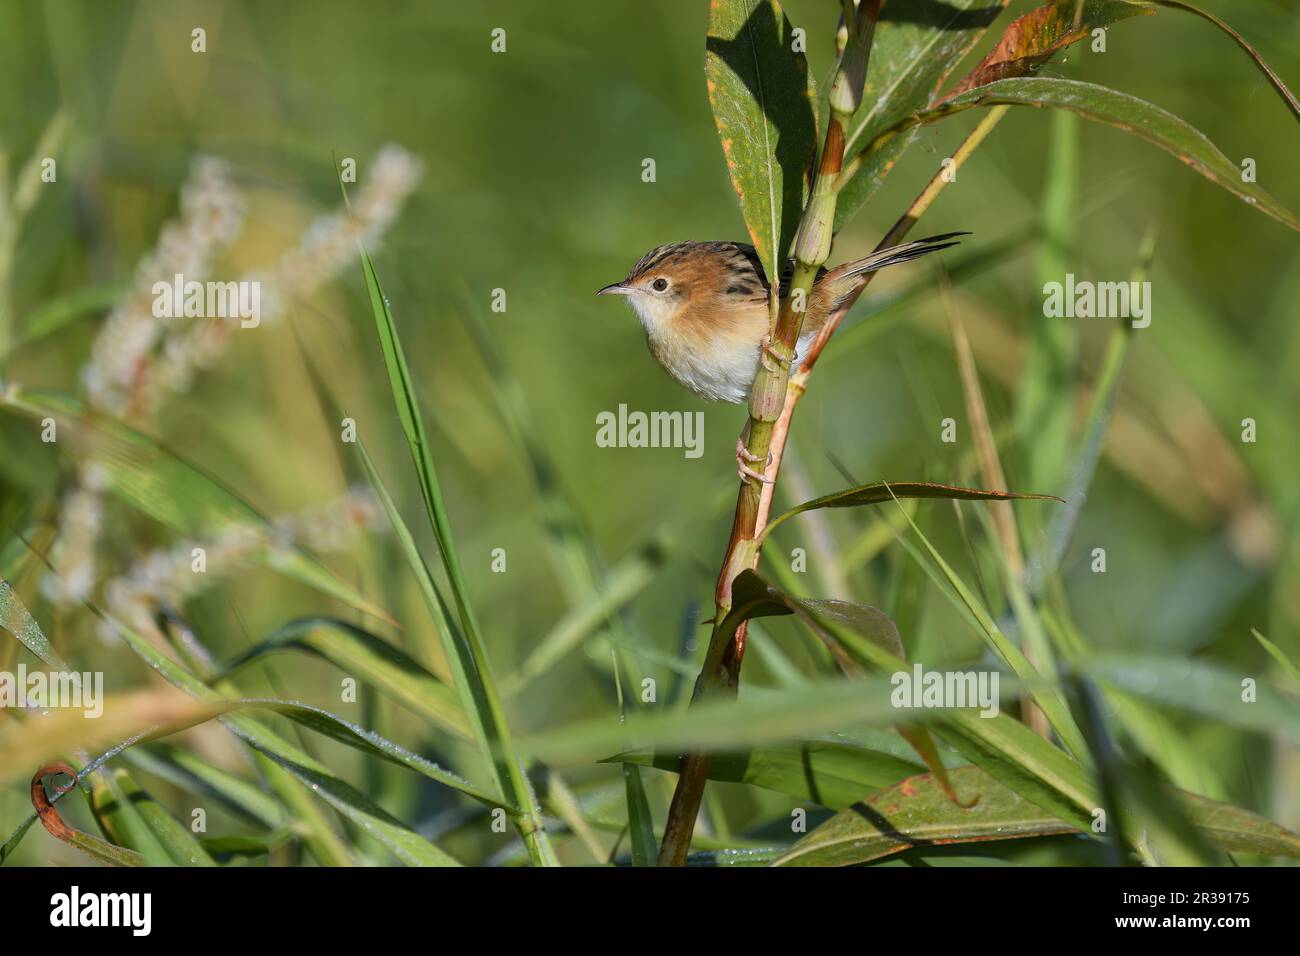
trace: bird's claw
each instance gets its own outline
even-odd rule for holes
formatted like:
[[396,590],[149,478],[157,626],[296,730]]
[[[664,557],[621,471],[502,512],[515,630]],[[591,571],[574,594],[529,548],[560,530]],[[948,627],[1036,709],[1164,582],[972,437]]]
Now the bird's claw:
[[761,363],[766,370],[773,373],[783,368],[788,368],[792,360],[780,353],[773,344],[770,334],[764,337],[761,343],[760,356]]
[[736,448],[736,458],[738,465],[738,475],[742,481],[748,481],[755,480],[764,484],[771,484],[773,480],[765,475],[750,468],[748,464],[760,461],[764,461],[764,472],[773,460],[770,452],[765,456],[753,455],[744,444],[743,439],[738,438]]

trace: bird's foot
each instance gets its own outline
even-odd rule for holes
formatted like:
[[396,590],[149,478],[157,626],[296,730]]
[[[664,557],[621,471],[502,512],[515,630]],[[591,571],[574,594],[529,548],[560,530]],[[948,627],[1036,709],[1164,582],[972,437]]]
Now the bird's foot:
[[789,369],[792,359],[778,351],[772,341],[771,335],[769,334],[762,339],[760,351],[760,362],[768,372],[774,373],[781,369]]
[[765,456],[753,455],[744,444],[743,439],[738,438],[736,448],[736,458],[738,465],[738,475],[742,481],[757,481],[764,484],[770,484],[774,480],[748,466],[761,460],[764,464],[764,472],[773,460],[770,452]]

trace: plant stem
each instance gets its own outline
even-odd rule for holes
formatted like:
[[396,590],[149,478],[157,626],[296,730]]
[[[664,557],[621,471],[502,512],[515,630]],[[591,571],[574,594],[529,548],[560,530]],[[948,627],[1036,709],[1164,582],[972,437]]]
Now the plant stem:
[[[783,403],[774,421],[764,422],[753,414],[754,401],[760,393],[760,380],[773,373],[761,366],[751,402],[749,446],[751,453],[773,455],[765,473],[775,481],[758,489],[742,483],[731,535],[718,584],[714,629],[704,664],[696,684],[695,700],[716,688],[735,693],[746,640],[746,624],[741,624],[732,640],[720,639],[718,627],[730,608],[731,582],[743,569],[756,567],[759,555],[759,540],[770,514],[776,476],[779,472],[793,415],[819,355],[872,276],[868,275],[862,286],[824,324],[799,368],[791,375],[782,375]],[[659,859],[660,865],[684,865],[709,771],[711,755],[704,753],[684,754],[666,824]],[[958,170],[1010,108],[1001,105],[985,116],[954,153],[951,166],[937,172],[877,246],[878,251],[899,243],[952,179],[944,173]],[[827,132],[828,146],[840,121],[832,110],[831,125]],[[797,261],[794,288],[799,287],[803,262]],[[831,189],[830,219],[833,223],[835,187]],[[817,175],[820,184],[826,164],[825,154]],[[813,210],[817,196],[816,187],[806,209]],[[781,309],[783,317],[787,311],[788,298]],[[843,139],[838,140],[842,160]],[[755,424],[761,438],[755,439]],[[869,18],[879,11],[873,7]]]
[[[773,295],[781,297],[775,324],[769,331],[768,348],[752,386],[745,445],[761,463],[773,448],[773,438],[789,397],[790,369],[810,292],[818,270],[829,257],[833,234],[838,179],[843,165],[846,129],[860,104],[874,31],[880,8],[880,0],[862,0],[855,15],[848,3],[843,4],[844,18],[836,39],[840,55],[829,98],[830,114],[819,164],[794,244],[794,267],[790,289],[780,290],[777,276],[770,277]],[[760,547],[758,536],[766,522],[780,456],[777,450],[764,472],[771,482],[742,481],[732,528],[715,593],[716,614],[706,660],[695,687],[693,701],[717,690],[735,693],[748,629],[744,623],[730,636],[719,627],[731,608],[731,584],[738,574],[757,565]],[[684,866],[703,794],[711,757],[703,752],[684,755],[665,828],[658,865]]]

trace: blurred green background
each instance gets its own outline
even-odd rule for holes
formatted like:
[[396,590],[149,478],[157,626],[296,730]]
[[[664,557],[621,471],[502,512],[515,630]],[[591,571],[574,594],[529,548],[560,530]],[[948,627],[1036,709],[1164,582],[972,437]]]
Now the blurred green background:
[[[658,369],[628,308],[593,295],[656,244],[682,239],[746,238],[704,90],[704,3],[591,0],[584,2],[64,2],[0,7],[0,147],[12,178],[60,109],[70,118],[55,184],[45,185],[18,235],[6,300],[18,336],[50,302],[126,281],[177,207],[177,193],[196,154],[225,158],[248,206],[242,232],[215,272],[227,279],[269,263],[339,199],[335,159],[355,157],[360,185],[380,146],[397,142],[423,161],[422,183],[372,255],[410,358],[495,673],[510,676],[584,594],[557,558],[544,495],[500,401],[525,409],[532,433],[605,569],[643,558],[624,618],[631,672],[657,679],[661,703],[690,693],[730,519],[742,409],[699,402]],[[1248,633],[1252,626],[1300,657],[1300,564],[1294,536],[1300,459],[1300,249],[1293,234],[1137,137],[1080,121],[1074,246],[1062,261],[1080,278],[1127,279],[1147,230],[1156,229],[1152,326],[1136,333],[1106,449],[1062,569],[1078,625],[1095,646],[1198,654],[1262,677],[1275,666]],[[329,502],[359,477],[315,395],[306,354],[361,433],[409,519],[420,510],[357,266],[258,332],[237,333],[223,361],[160,411],[154,432],[269,516]],[[798,414],[778,501],[789,504],[845,486],[833,458],[856,478],[979,483],[934,263],[929,259],[880,274],[818,367]],[[1050,493],[1025,483],[1035,436],[1015,425],[1027,340],[1042,319],[1037,231],[1054,120],[1047,112],[1014,108],[913,233],[974,232],[943,259],[971,337],[1011,489]],[[1296,124],[1232,42],[1200,20],[1167,12],[1112,27],[1104,55],[1074,45],[1043,74],[1097,81],[1151,100],[1197,126],[1232,159],[1255,158],[1260,185],[1292,210],[1300,209]],[[849,568],[818,560],[880,531],[866,513],[786,523],[765,554],[804,595],[850,598],[890,610],[905,582],[906,555],[891,542]],[[1206,789],[1292,827],[1300,826],[1300,766],[1295,751],[1262,736],[1174,718],[1219,779]],[[225,660],[295,615],[352,612],[291,581],[257,568],[213,586],[185,607],[191,626]],[[506,702],[513,727],[523,735],[615,711],[608,642],[600,627]],[[475,762],[387,700],[338,701],[337,671],[320,660],[293,656],[248,673],[245,689],[316,702],[475,776]],[[324,561],[403,624],[380,631],[440,671],[427,614],[390,536],[375,535]],[[0,417],[4,534],[52,521],[71,466],[65,449],[40,444],[30,420]],[[978,118],[971,113],[927,129],[835,245],[834,262],[866,254]],[[147,669],[125,649],[99,641],[88,613],[54,612],[32,566],[14,583],[65,657],[105,671],[110,690],[142,685]],[[693,461],[674,449],[598,449],[595,416],[622,403],[636,409],[705,412],[705,455]],[[446,794],[327,742],[317,749],[386,808],[429,833],[454,827]],[[75,390],[104,308],[87,311],[4,358],[3,379]],[[1300,4],[1204,2],[1246,36],[1291,87],[1300,84]],[[906,641],[913,656],[978,661],[983,647],[944,599],[928,591]],[[816,660],[792,625],[757,625],[745,681],[759,687]],[[111,503],[99,563],[111,577],[173,536]],[[737,830],[782,816],[787,798],[726,784],[714,787],[708,827]],[[985,575],[948,503],[923,503],[927,532],[968,581]],[[813,74],[827,77],[836,3],[789,0],[787,14],[806,31]],[[1109,323],[1082,319],[1073,388],[1085,396]],[[38,832],[26,839],[19,862],[70,861],[74,853]],[[483,860],[512,840],[477,828],[448,845]],[[0,831],[9,832],[28,811],[24,787],[0,793]],[[214,724],[183,739],[227,760],[229,744]],[[577,788],[618,782],[617,768],[594,766],[570,775]],[[502,362],[503,393],[471,331],[478,322]],[[1008,20],[1033,5],[1014,2],[967,63],[973,66]],[[657,820],[673,777],[648,776]],[[788,571],[794,547],[810,550],[807,574]],[[940,442],[940,420],[959,420],[958,444]],[[1032,528],[1051,513],[1032,502],[1019,511]],[[1258,421],[1257,443],[1239,441],[1244,417]],[[1089,571],[1094,547],[1107,549],[1107,573]],[[207,30],[207,53],[190,52],[193,28]],[[506,549],[506,573],[490,572],[493,548]],[[504,55],[489,48],[496,27],[508,31]],[[507,290],[506,312],[489,310],[495,288]],[[642,182],[642,159],[655,159],[656,181]]]

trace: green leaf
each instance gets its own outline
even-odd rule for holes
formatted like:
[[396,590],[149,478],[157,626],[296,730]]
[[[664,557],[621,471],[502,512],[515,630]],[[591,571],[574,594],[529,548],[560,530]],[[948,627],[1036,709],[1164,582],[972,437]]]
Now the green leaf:
[[918,847],[1041,836],[1077,832],[1074,828],[1004,786],[975,766],[951,770],[951,776],[965,794],[974,794],[979,798],[967,808],[952,803],[931,773],[912,777],[840,812],[807,834],[773,865],[780,866],[842,866],[859,864]]
[[408,708],[461,737],[470,737],[469,723],[456,692],[399,649],[360,627],[333,618],[313,617],[292,621],[279,628],[263,641],[232,660],[214,681],[226,678],[252,663],[272,653],[296,649],[316,654],[346,671],[376,685]]
[[1070,110],[1090,119],[1134,134],[1160,147],[1208,179],[1290,228],[1300,231],[1300,220],[1256,184],[1241,181],[1241,169],[1200,132],[1180,118],[1146,101],[1099,85],[1070,80],[1039,78],[999,80],[970,90],[928,112],[917,115],[883,136],[899,135],[905,128],[934,121],[971,108],[1001,105],[1017,105]]
[[1180,10],[1191,13],[1208,21],[1230,36],[1255,64],[1282,98],[1295,117],[1300,120],[1300,103],[1276,73],[1267,64],[1253,47],[1239,34],[1218,17],[1191,4],[1174,0],[1128,0],[1133,3],[1146,6],[1156,6]]
[[[657,858],[658,843],[655,833],[650,808],[638,766],[629,762],[624,762],[621,767],[624,780],[627,809],[628,830],[631,846],[632,864],[638,867],[654,866]],[[612,661],[620,721],[625,719],[626,713],[621,674],[622,664],[617,646],[611,648]]]
[[255,782],[221,767],[186,749],[163,744],[153,744],[146,747],[133,747],[124,752],[124,759],[135,768],[167,782],[180,789],[212,798],[251,820],[270,828],[282,827],[286,821],[284,808]]
[[[848,130],[845,155],[851,157],[879,134],[907,116],[930,105],[931,98],[1006,6],[1006,0],[947,0],[943,3],[885,3],[875,30],[861,107]],[[914,140],[915,133],[891,141],[865,161],[857,175],[841,189],[836,208],[835,232],[839,231],[872,196]]]
[[[1082,669],[1104,683],[1160,704],[1234,726],[1300,744],[1300,699],[1254,678],[1251,673],[1228,671],[1225,667],[1200,660],[1132,654],[1106,654],[1092,657],[1081,665]],[[1253,696],[1248,696],[1242,682],[1249,677],[1253,682]]]
[[188,829],[178,821],[137,784],[125,769],[119,768],[113,771],[96,774],[91,780],[92,802],[96,817],[105,833],[117,844],[139,850],[149,865],[177,866],[216,866],[215,862]]
[[[371,751],[490,804],[496,802],[475,790],[459,778],[371,732],[347,723],[331,714],[301,704],[272,700],[221,701],[217,694],[136,633],[119,624],[117,631],[127,645],[164,679],[208,705],[231,711],[219,719],[227,728],[291,775],[409,865],[458,865],[452,857],[387,813],[362,793],[339,778],[324,765],[246,713],[237,712],[239,708],[262,707],[278,711],[354,747]],[[138,742],[139,738],[132,738],[123,747]]]
[[1265,637],[1257,630],[1252,628],[1251,633],[1290,678],[1300,685],[1300,668],[1276,644]]
[[[554,764],[575,764],[627,751],[658,750],[718,752],[744,749],[769,742],[797,740],[861,724],[888,725],[898,720],[898,710],[890,702],[890,683],[881,677],[856,680],[822,680],[779,692],[746,687],[737,701],[719,696],[685,710],[647,715],[633,713],[622,723],[609,716],[543,732],[520,740],[527,753]],[[918,713],[921,719],[937,719],[942,715]]]
[[[924,771],[922,765],[891,754],[833,740],[808,740],[800,742],[771,744],[742,751],[713,755],[708,774],[710,780],[747,784],[787,794],[834,809],[850,806],[872,792]],[[676,772],[681,759],[675,754],[642,750],[621,754],[608,760],[653,767]]]
[[[921,847],[1085,832],[1069,825],[1013,792],[977,767],[963,767],[950,772],[963,791],[978,794],[978,801],[964,808],[953,804],[930,773],[911,777],[861,803],[845,809],[809,833],[772,865],[784,866],[844,866],[869,862],[889,855]],[[1195,825],[1223,849],[1300,859],[1300,837],[1246,810],[1188,794],[1174,794]]]
[[1300,859],[1300,836],[1291,831],[1247,810],[1191,793],[1177,793],[1178,797],[1194,825],[1204,833],[1219,848],[1226,851]]
[[133,284],[128,280],[122,280],[103,285],[80,289],[47,302],[34,312],[23,331],[21,345],[27,345],[51,335],[79,318],[107,311],[120,302]]
[[[1082,765],[1005,713],[987,719],[972,710],[909,711],[909,718],[915,720],[915,714],[932,723],[934,732],[1009,788],[1064,820],[1086,828],[1090,822],[1092,809],[1098,805],[1092,781]],[[782,613],[774,608],[785,607],[797,613],[806,623],[834,639],[862,665],[878,673],[893,674],[908,669],[904,659],[834,621],[819,617],[816,607],[780,592],[752,571],[744,571],[733,584],[733,600],[737,609],[744,603],[756,615]]]
[[740,200],[742,215],[774,292],[801,216],[817,145],[815,94],[803,52],[794,52],[791,26],[776,0],[712,0],[709,11],[705,66],[708,94],[731,180]]
[[[53,390],[10,385],[0,395],[0,404],[36,417],[53,417],[61,428],[85,429],[88,444],[96,450],[96,462],[103,467],[110,490],[129,505],[180,534],[196,537],[212,534],[232,525],[246,525],[266,530],[268,540],[273,539],[268,522],[259,512],[213,477],[169,451],[153,439],[115,420],[89,415],[78,398]],[[266,548],[253,555],[266,566],[338,600],[352,608],[392,624],[392,617],[303,551],[295,548]]]
[[0,580],[0,627],[9,632],[41,661],[56,670],[69,671],[70,667],[53,648],[38,624],[32,617],[8,581]]
[[769,523],[764,534],[770,533],[772,529],[795,515],[816,509],[853,507],[890,502],[897,498],[928,498],[974,500],[1062,500],[1054,496],[983,490],[926,482],[878,482],[851,488],[802,503],[788,510]]
[[[509,805],[519,810],[521,834],[535,865],[558,865],[533,789],[517,756],[465,581],[414,386],[391,312],[367,252],[358,244],[371,307],[395,405],[416,472],[429,522],[436,540],[458,614],[460,628],[438,627],[467,716],[474,720],[476,739],[494,770],[500,790]],[[433,584],[421,557],[413,553],[413,540],[406,531],[403,547],[418,577]],[[390,498],[384,493],[386,511],[399,534],[406,529]],[[429,605],[436,618],[445,617],[440,607],[442,597],[429,594],[437,600]],[[374,485],[379,476],[367,457],[363,460]]]

